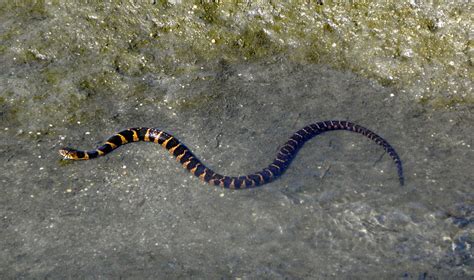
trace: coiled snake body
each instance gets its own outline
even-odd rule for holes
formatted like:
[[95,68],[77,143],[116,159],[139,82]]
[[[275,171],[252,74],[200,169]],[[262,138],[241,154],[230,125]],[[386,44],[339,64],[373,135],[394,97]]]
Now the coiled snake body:
[[338,130],[345,130],[360,133],[383,147],[396,164],[400,184],[404,185],[404,179],[402,165],[400,158],[394,149],[388,142],[378,135],[366,128],[356,124],[346,121],[329,120],[308,125],[294,133],[286,143],[280,148],[276,157],[272,163],[261,171],[249,175],[236,177],[221,175],[206,167],[186,146],[173,136],[157,128],[132,128],[122,131],[111,137],[101,146],[94,150],[86,151],[82,151],[69,148],[60,149],[59,152],[65,159],[76,160],[86,160],[106,155],[120,146],[128,143],[141,141],[158,143],[168,150],[187,170],[202,180],[214,185],[234,189],[240,189],[256,187],[270,182],[282,175],[305,142],[318,135],[327,131]]

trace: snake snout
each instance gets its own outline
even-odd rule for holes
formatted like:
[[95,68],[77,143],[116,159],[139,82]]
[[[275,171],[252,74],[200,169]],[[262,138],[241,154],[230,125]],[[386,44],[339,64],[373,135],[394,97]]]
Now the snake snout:
[[59,154],[65,159],[73,159],[75,156],[77,151],[73,149],[67,148],[62,148],[59,150]]

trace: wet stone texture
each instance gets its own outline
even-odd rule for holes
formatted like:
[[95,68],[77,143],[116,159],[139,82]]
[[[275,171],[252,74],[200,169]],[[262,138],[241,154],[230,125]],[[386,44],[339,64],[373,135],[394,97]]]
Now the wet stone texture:
[[[334,278],[387,276],[405,279],[456,278],[460,279],[472,276],[473,211],[472,174],[472,116],[468,109],[446,112],[433,112],[402,98],[394,98],[390,90],[349,73],[342,73],[319,65],[294,65],[278,58],[270,63],[253,63],[228,66],[211,76],[221,78],[194,82],[178,96],[171,92],[167,96],[170,109],[148,104],[115,118],[116,109],[127,105],[121,100],[103,100],[109,107],[102,117],[109,120],[107,126],[91,123],[51,128],[62,131],[60,135],[19,133],[14,127],[2,130],[1,163],[1,273],[4,278],[118,277],[227,278]],[[158,145],[143,143],[128,144],[104,158],[82,162],[62,162],[56,150],[65,145],[91,149],[118,130],[135,125],[156,126],[170,132],[187,144],[208,166],[222,173],[237,175],[255,171],[269,163],[278,148],[294,131],[309,123],[328,119],[348,119],[372,129],[384,137],[396,148],[405,164],[406,186],[399,187],[394,164],[379,146],[357,134],[346,132],[331,132],[318,136],[306,144],[282,178],[266,186],[252,190],[231,191],[209,186],[192,177]],[[195,104],[180,104],[177,99],[193,96]]]
[[[474,239],[473,144],[472,58],[467,31],[469,10],[462,2],[446,6],[410,1],[387,5],[352,2],[346,5],[325,1],[308,1],[304,4],[211,4],[180,1],[152,1],[148,4],[111,2],[82,6],[56,1],[23,5],[15,0],[0,3],[0,264],[0,279],[60,279],[109,278],[158,279],[470,279],[474,277],[473,245]],[[282,178],[255,190],[227,191],[201,182],[183,169],[162,147],[149,143],[129,144],[100,159],[78,162],[63,161],[57,151],[64,146],[92,150],[113,134],[128,127],[159,127],[183,141],[207,166],[222,174],[243,175],[262,169],[272,161],[279,147],[297,130],[310,123],[334,119],[348,120],[366,127],[381,135],[396,149],[404,164],[406,185],[399,186],[395,164],[382,148],[359,134],[342,131],[324,133],[306,143]]]

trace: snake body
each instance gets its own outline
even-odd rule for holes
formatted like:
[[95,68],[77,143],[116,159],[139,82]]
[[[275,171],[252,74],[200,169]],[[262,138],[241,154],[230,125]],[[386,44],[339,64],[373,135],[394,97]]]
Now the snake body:
[[101,146],[94,150],[84,151],[69,148],[65,148],[58,150],[64,159],[75,160],[86,160],[106,155],[120,146],[128,143],[141,141],[157,143],[168,150],[187,170],[202,180],[213,185],[234,189],[240,189],[257,187],[270,182],[282,175],[305,142],[318,135],[327,131],[340,130],[346,130],[362,134],[384,148],[384,149],[396,164],[400,184],[404,185],[404,180],[402,164],[400,158],[393,147],[385,140],[381,137],[368,129],[359,125],[346,121],[329,120],[308,125],[294,133],[284,145],[280,148],[276,157],[270,165],[258,172],[244,176],[235,177],[231,176],[225,176],[217,173],[207,167],[181,142],[176,138],[170,134],[157,128],[147,128],[143,127],[124,130],[111,137]]

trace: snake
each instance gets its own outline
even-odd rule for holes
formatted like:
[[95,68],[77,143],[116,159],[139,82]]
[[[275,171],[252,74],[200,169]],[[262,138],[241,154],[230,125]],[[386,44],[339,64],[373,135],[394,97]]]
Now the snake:
[[157,143],[169,151],[184,168],[203,181],[216,186],[233,189],[242,189],[258,187],[271,182],[278,178],[285,172],[296,155],[306,142],[318,135],[328,131],[342,130],[349,131],[361,134],[372,140],[377,144],[383,148],[396,164],[398,175],[400,185],[404,186],[404,179],[402,163],[400,158],[396,151],[385,139],[368,129],[364,127],[348,121],[329,120],[314,123],[306,126],[294,133],[285,144],[281,146],[274,160],[265,168],[260,171],[244,176],[230,176],[222,175],[209,168],[204,164],[194,155],[190,149],[174,136],[160,129],[143,127],[131,128],[121,131],[108,139],[105,143],[94,150],[85,151],[69,148],[63,148],[59,150],[59,154],[66,160],[87,160],[103,156],[123,145],[128,143],[141,141]]

